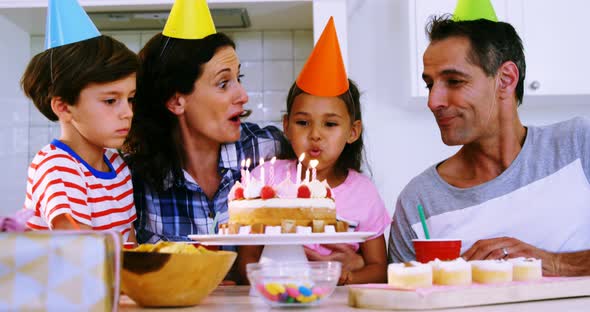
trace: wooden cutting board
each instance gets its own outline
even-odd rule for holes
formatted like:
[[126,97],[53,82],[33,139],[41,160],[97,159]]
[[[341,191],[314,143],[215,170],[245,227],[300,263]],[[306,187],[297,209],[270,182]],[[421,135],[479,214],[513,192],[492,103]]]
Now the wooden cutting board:
[[590,296],[590,276],[569,278],[559,277],[544,277],[541,281],[531,282],[515,282],[493,285],[472,284],[468,286],[435,286],[413,290],[403,290],[394,288],[385,284],[351,285],[349,289],[348,304],[353,307],[369,309],[392,310],[417,310],[472,306],[549,299],[573,297]]

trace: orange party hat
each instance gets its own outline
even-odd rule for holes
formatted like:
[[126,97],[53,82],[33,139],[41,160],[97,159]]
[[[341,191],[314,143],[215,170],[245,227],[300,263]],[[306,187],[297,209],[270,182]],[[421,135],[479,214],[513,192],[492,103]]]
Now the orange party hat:
[[346,92],[349,87],[346,71],[342,57],[333,18],[331,17],[322,33],[296,81],[297,86],[302,90],[307,93],[318,96],[338,96]]

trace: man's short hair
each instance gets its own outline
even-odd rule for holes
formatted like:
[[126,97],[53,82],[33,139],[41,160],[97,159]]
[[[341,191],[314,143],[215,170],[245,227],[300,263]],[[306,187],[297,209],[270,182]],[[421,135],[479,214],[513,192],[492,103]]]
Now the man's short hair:
[[467,58],[469,62],[479,67],[489,76],[494,76],[502,64],[507,61],[511,61],[515,63],[519,71],[519,77],[516,89],[516,97],[519,105],[522,103],[524,90],[524,82],[526,70],[526,65],[522,42],[515,29],[510,24],[503,22],[495,22],[484,19],[469,21],[453,21],[450,14],[432,17],[426,28],[426,32],[431,42],[443,40],[452,37],[463,37],[469,40],[471,46],[471,50]]

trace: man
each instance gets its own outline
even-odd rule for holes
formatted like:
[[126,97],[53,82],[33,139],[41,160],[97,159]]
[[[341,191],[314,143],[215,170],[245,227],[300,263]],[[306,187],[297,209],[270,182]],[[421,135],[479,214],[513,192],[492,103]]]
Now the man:
[[590,150],[590,121],[578,118],[543,127],[523,126],[516,110],[522,101],[525,72],[525,62],[521,40],[510,24],[482,19],[467,21],[454,21],[445,16],[433,19],[428,28],[430,43],[423,56],[424,68],[423,78],[429,90],[428,105],[438,124],[443,142],[448,145],[462,145],[461,149],[451,157],[429,168],[411,181],[399,196],[390,233],[389,257],[392,262],[408,261],[415,258],[411,239],[424,237],[417,209],[418,203],[424,207],[430,233],[433,238],[462,238],[462,255],[466,260],[530,257],[542,259],[544,275],[590,275]]

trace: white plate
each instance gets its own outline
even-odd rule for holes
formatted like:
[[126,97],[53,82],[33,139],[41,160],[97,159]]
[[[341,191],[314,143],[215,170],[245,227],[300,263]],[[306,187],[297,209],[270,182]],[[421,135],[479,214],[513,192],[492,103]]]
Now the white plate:
[[289,245],[312,244],[325,244],[362,242],[376,234],[375,232],[339,232],[337,233],[321,233],[299,234],[239,234],[217,235],[188,235],[189,239],[196,241],[204,245]]

